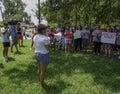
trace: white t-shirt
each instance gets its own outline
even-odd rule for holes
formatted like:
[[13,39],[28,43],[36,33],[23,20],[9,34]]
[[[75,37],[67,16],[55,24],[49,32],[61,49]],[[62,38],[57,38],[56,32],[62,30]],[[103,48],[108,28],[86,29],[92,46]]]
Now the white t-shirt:
[[46,54],[49,52],[46,48],[45,45],[48,45],[50,43],[50,39],[44,35],[38,34],[34,36],[33,40],[35,48],[35,53],[39,53]]
[[76,39],[83,37],[81,36],[82,32],[82,30],[75,30],[75,33],[73,35],[75,40]]
[[89,39],[90,30],[82,30],[82,38],[85,39]]
[[[9,35],[9,31],[10,30],[4,28],[4,27],[2,28],[1,29],[1,38],[2,42],[10,42]],[[7,33],[3,34],[2,33],[6,32]],[[5,31],[7,30],[7,32]]]

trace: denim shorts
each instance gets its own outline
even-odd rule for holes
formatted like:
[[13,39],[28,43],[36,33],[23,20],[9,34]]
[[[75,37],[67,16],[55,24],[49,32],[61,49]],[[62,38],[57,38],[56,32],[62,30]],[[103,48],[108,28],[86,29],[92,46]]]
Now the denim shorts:
[[71,41],[73,40],[65,38],[65,44],[71,44]]
[[10,42],[3,42],[3,46],[6,47],[10,47]]
[[38,63],[43,64],[41,65],[45,65],[49,64],[50,60],[49,53],[45,54],[37,53],[35,53],[35,57]]

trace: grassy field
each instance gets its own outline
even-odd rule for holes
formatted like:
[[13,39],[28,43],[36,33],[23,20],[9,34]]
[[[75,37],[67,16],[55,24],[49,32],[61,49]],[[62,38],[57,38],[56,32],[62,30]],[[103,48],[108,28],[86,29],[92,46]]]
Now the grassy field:
[[19,54],[15,53],[15,49],[14,48],[14,53],[9,53],[9,62],[7,63],[2,61],[2,45],[0,41],[0,90],[0,94],[120,94],[120,60],[113,58],[109,58],[101,56],[96,56],[92,55],[92,53],[87,54],[79,53],[69,53],[65,54],[65,53],[61,51],[57,52],[50,52],[51,62],[48,67],[46,74],[46,76],[45,81],[47,85],[45,89],[42,89],[38,82],[37,71],[37,64],[35,59],[34,58],[34,50],[30,50],[30,40],[25,40],[24,43],[24,47],[20,47],[20,52]]

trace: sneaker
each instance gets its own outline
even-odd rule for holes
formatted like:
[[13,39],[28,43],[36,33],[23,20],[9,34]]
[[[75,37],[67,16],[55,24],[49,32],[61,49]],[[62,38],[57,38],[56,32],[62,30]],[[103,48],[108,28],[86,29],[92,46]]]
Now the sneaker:
[[6,63],[8,61],[7,57],[3,57],[3,59]]
[[6,59],[8,59],[8,56],[5,56]]
[[3,57],[4,62],[5,61],[5,57]]

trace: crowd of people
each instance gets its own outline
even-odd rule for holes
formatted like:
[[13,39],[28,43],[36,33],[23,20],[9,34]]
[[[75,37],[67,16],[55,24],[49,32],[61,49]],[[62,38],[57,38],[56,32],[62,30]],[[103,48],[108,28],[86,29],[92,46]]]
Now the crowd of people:
[[[79,25],[80,26],[77,26],[73,28],[72,28],[68,26],[59,26],[56,28],[52,28],[48,27],[46,30],[46,36],[50,37],[50,44],[51,50],[54,49],[52,50],[57,50],[61,49],[65,51],[66,52],[70,52],[72,50],[75,52],[82,51],[87,52],[88,48],[93,48],[93,54],[98,55],[104,55],[106,58],[106,56],[111,57],[115,54],[117,54],[119,59],[120,59],[120,32],[118,28],[115,27],[117,26],[112,27],[110,26],[106,26],[106,28],[102,28],[98,25],[91,29],[88,25],[83,26]],[[102,31],[103,32],[111,33],[115,34],[115,42],[113,43],[102,42],[101,39],[103,35]],[[58,36],[56,38],[56,35],[60,35]],[[108,37],[111,36],[110,34]]]
[[[49,50],[55,50],[57,53],[57,50],[61,49],[66,52],[70,52],[71,48],[72,50],[73,48],[74,52],[83,51],[87,51],[87,50],[90,46],[93,48],[93,52],[95,55],[99,55],[103,52],[105,57],[106,56],[111,57],[112,53],[112,51],[114,51],[118,53],[118,57],[120,60],[120,33],[118,29],[114,27],[113,29],[111,26],[109,26],[105,29],[101,29],[100,26],[96,26],[93,30],[90,30],[88,26],[85,26],[83,29],[81,25],[80,25],[74,28],[71,28],[67,26],[65,27],[50,28],[48,25],[48,27],[44,26],[46,25],[40,24],[36,30],[38,31],[34,33],[32,39],[32,44],[34,44],[35,50],[35,56],[37,61],[39,65],[38,72],[38,76],[41,86],[44,87],[45,85],[44,81],[45,75],[45,73],[47,66],[50,62],[49,54]],[[105,43],[101,41],[102,33],[103,32],[111,33],[115,34],[115,43]],[[113,37],[109,36],[107,37],[111,37],[111,38]]]
[[[72,28],[68,26],[59,26],[56,28],[52,28],[43,24],[39,24],[39,25],[34,27],[33,34],[31,38],[31,48],[32,48],[34,44],[35,50],[35,57],[39,65],[38,72],[38,74],[39,80],[42,86],[44,86],[44,80],[45,72],[46,68],[50,61],[49,60],[49,50],[51,51],[53,50],[57,52],[58,50],[62,50],[66,53],[70,52],[72,50],[75,52],[82,52],[82,51],[86,53],[88,49],[92,49],[94,55],[103,55],[108,57],[112,57],[115,52],[117,57],[118,55],[118,59],[120,59],[120,31],[115,27],[107,26],[105,29],[99,27],[101,26],[98,25],[91,29],[88,25],[83,26],[79,25],[73,28]],[[18,46],[16,45],[23,46],[23,31],[22,27],[18,21],[16,24],[11,22],[12,23],[4,23],[3,27],[1,29],[1,38],[3,45],[3,57],[4,61],[8,61],[8,50],[10,46],[10,37],[9,37],[11,34],[12,41],[11,48],[11,52],[13,52],[13,46],[15,46],[16,50],[16,52],[19,52]],[[107,42],[109,43],[100,40],[102,40],[103,32],[108,33],[107,37],[110,38],[115,38],[114,40],[116,41],[112,42]],[[109,34],[113,34],[114,35],[109,35]]]
[[[7,23],[4,23],[3,26],[0,31],[1,35],[1,39],[3,44],[3,59],[4,61],[8,61],[8,51],[9,47],[11,47],[10,51],[13,52],[13,45],[15,47],[17,54],[19,51],[17,43],[18,45],[19,43],[19,47],[22,46],[23,46],[23,33],[22,35],[23,32],[22,27],[19,22],[11,22]],[[10,42],[10,37],[11,35],[12,43],[10,43]]]

